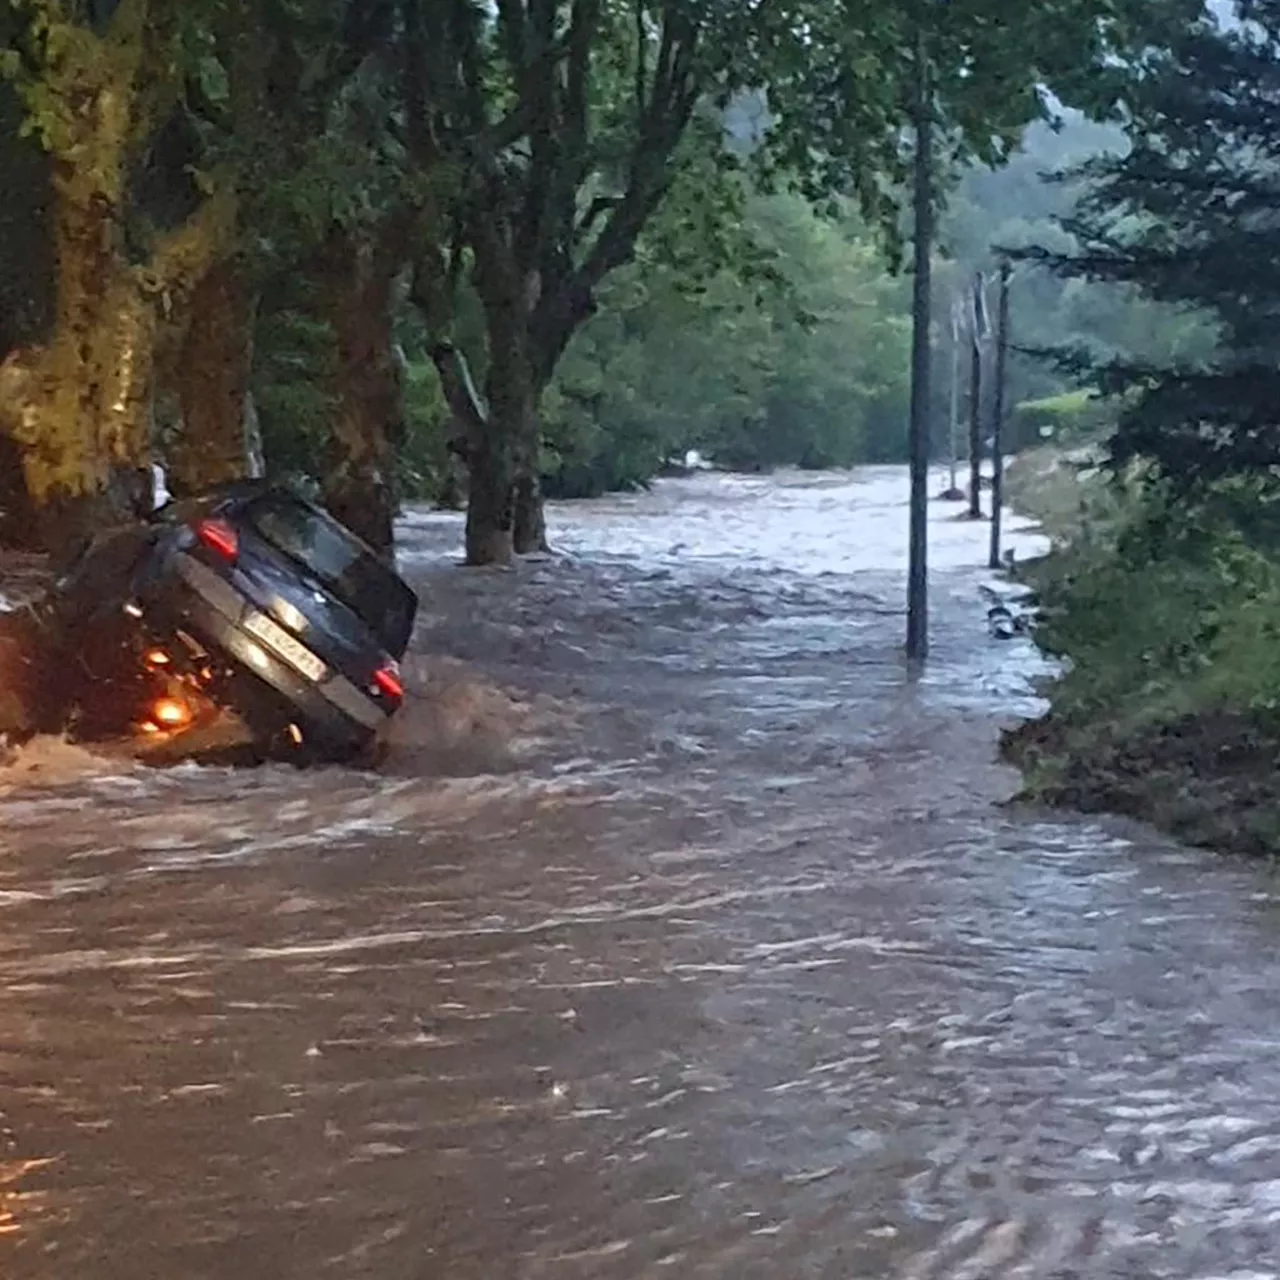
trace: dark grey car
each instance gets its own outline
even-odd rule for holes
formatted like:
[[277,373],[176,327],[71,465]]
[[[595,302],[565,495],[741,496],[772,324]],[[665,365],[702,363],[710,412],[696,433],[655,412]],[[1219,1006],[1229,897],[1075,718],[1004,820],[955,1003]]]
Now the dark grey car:
[[390,565],[322,509],[287,489],[251,482],[165,508],[154,522],[104,533],[58,585],[45,612],[61,695],[69,701],[71,735],[87,742],[135,738],[144,754],[196,755],[216,722],[236,721],[260,754],[347,760],[369,754],[405,697],[399,666],[416,620],[418,598]]

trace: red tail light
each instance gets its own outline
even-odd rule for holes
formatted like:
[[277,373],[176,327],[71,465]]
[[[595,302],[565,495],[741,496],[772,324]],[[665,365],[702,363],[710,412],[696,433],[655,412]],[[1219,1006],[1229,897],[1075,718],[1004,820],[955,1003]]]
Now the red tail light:
[[193,527],[197,537],[204,546],[228,562],[234,562],[238,555],[238,535],[235,529],[225,521],[214,519],[205,519],[197,522]]
[[398,667],[393,663],[385,666],[376,672],[374,676],[374,684],[378,690],[388,697],[398,700],[402,699],[404,694],[404,688]]

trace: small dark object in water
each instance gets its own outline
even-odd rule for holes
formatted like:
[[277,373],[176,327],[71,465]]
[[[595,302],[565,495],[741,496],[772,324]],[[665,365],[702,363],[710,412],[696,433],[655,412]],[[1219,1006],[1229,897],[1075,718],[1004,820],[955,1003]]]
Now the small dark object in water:
[[983,586],[978,589],[988,603],[987,620],[989,633],[994,639],[1008,639],[1028,635],[1033,631],[1036,621],[1034,612],[1024,609],[1017,599],[1007,599],[991,588]]

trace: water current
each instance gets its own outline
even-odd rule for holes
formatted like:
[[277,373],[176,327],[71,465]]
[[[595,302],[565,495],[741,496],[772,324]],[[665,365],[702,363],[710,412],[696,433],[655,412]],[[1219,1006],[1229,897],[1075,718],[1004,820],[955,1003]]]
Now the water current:
[[1017,780],[993,761],[998,725],[1036,711],[1030,646],[988,638],[980,595],[986,533],[936,503],[932,528],[934,659],[917,682],[901,664],[906,484],[898,470],[843,475],[697,478],[551,512],[556,555],[509,571],[460,571],[455,517],[409,514],[402,561],[424,602],[409,669],[414,695],[382,773],[129,769],[42,741],[0,774],[0,1268],[14,1280],[547,1280],[651,1278],[881,1280],[1107,1277],[1257,1280],[1280,1275],[1280,917],[1274,882],[1256,867],[1181,849],[1132,827],[1004,808]]

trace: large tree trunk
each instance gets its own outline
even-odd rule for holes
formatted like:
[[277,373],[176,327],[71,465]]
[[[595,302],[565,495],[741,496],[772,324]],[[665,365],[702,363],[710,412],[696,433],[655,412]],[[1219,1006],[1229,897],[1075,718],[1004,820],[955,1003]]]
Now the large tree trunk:
[[326,249],[327,315],[336,345],[334,388],[337,404],[324,483],[325,501],[333,515],[380,553],[391,554],[394,541],[394,521],[397,505],[394,481],[394,441],[402,434],[402,374],[393,343],[393,305],[395,284],[403,261],[389,233],[385,244],[368,243],[336,232]]
[[531,409],[525,427],[526,433],[533,440],[526,440],[517,451],[516,473],[513,489],[513,548],[516,554],[525,555],[546,552],[549,548],[547,537],[544,503],[540,480],[540,452],[536,411]]
[[169,458],[169,487],[175,496],[191,495],[253,475],[249,388],[253,356],[253,339],[256,299],[247,285],[239,259],[231,256],[216,263],[195,288],[190,303],[190,315],[176,370],[182,427],[171,448]]
[[35,507],[42,541],[61,563],[104,521],[129,518],[145,505],[142,480],[148,452],[154,371],[155,322],[153,309],[141,291],[139,274],[124,256],[117,211],[101,193],[76,191],[73,180],[59,185],[55,193],[53,230],[56,262],[54,331],[47,346],[29,351],[11,365],[6,401],[12,438],[21,446],[25,485]]
[[235,194],[225,183],[186,223],[156,235],[143,260],[126,234],[125,217],[132,171],[171,104],[182,74],[176,62],[174,7],[129,0],[109,7],[97,33],[77,23],[69,55],[50,54],[40,78],[50,101],[40,114],[59,123],[45,138],[50,150],[50,224],[53,270],[52,322],[47,343],[24,352],[17,368],[7,370],[0,402],[3,425],[22,450],[25,482],[51,549],[67,551],[105,519],[126,518],[149,509],[151,491],[150,448],[158,299],[170,306],[206,271],[214,249],[226,251],[219,238],[234,225]]
[[25,461],[26,449],[22,441],[24,418],[30,416],[27,406],[32,396],[31,381],[34,373],[33,352],[13,351],[0,364],[0,543],[13,548],[36,550],[43,549],[40,509],[29,491]]
[[107,136],[82,164],[56,163],[52,210],[55,271],[53,329],[48,344],[12,355],[0,375],[0,426],[20,447],[25,486],[35,508],[42,541],[60,565],[102,524],[149,514],[154,496],[149,464],[156,371],[157,324],[155,296],[180,300],[192,280],[200,277],[230,228],[235,199],[228,192],[213,197],[187,222],[158,237],[149,260],[137,266],[128,255],[110,164],[120,161],[119,139]]
[[[474,281],[484,310],[489,361],[486,378],[486,411],[483,419],[474,423],[465,453],[470,474],[466,534],[467,565],[509,564],[515,548],[515,484],[527,467],[525,462],[537,400],[537,377],[530,344],[531,281],[523,276],[513,247],[498,227],[481,219],[476,226]],[[527,524],[520,532],[527,537]]]
[[496,334],[490,325],[490,360],[486,383],[487,417],[482,430],[473,433],[467,449],[469,481],[466,533],[466,563],[475,566],[509,563],[515,548],[515,452],[527,434],[533,406],[533,378],[530,364],[514,326]]
[[517,448],[515,492],[515,548],[518,554],[548,552],[544,497],[541,486],[542,438],[538,410],[542,397],[573,335],[597,309],[591,287],[580,282],[566,286],[553,295],[553,302],[544,304],[541,294],[545,281],[535,276],[527,293],[530,304],[527,340],[534,380],[534,391],[525,431]]
[[517,555],[540,554],[549,550],[546,525],[544,503],[539,477],[535,474],[527,474],[517,477],[513,493],[513,548]]
[[489,432],[468,451],[467,461],[469,478],[465,527],[465,563],[470,566],[505,565],[511,562],[513,547],[512,536],[511,473],[505,441]]
[[27,490],[21,449],[10,435],[0,429],[0,546],[11,549],[34,550],[39,548],[40,540],[36,509]]
[[103,312],[109,296],[118,294],[119,234],[117,211],[96,193],[86,198],[57,189],[54,202],[55,312],[54,330],[49,345],[35,356],[23,423],[28,447],[23,461],[30,493],[43,511],[101,492],[105,486],[105,460],[101,455],[99,421],[101,398],[94,376],[95,355],[104,354],[103,328],[112,328],[112,318]]

